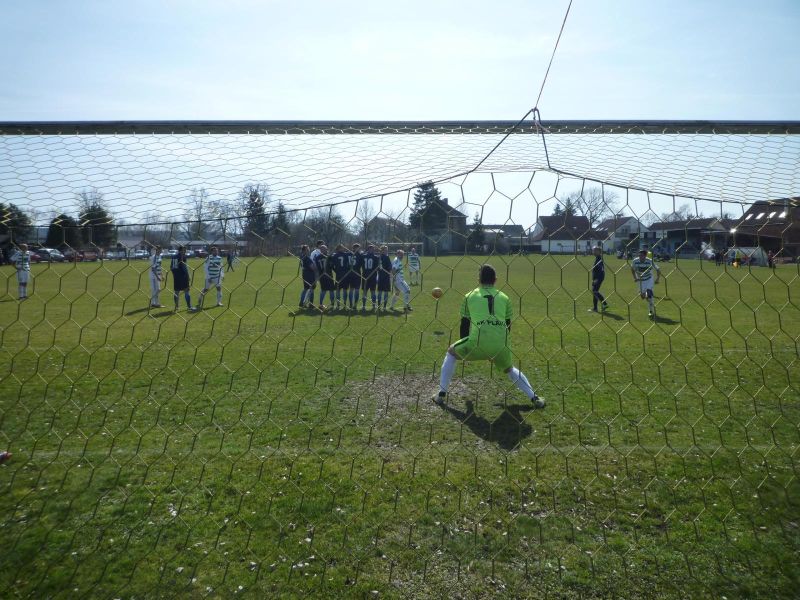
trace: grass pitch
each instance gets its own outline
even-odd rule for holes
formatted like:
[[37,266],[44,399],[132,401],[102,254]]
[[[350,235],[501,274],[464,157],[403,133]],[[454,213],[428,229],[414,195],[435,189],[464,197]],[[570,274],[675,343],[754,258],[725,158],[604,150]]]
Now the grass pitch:
[[[34,266],[34,296],[17,304],[14,271],[3,267],[7,293],[0,303],[0,439],[15,456],[0,468],[0,520],[5,544],[0,559],[0,591],[4,597],[84,596],[89,597],[364,597],[581,597],[794,596],[800,584],[800,485],[797,480],[800,410],[798,269],[728,269],[694,261],[663,265],[655,322],[649,320],[624,262],[608,258],[609,274],[603,287],[612,308],[604,316],[588,312],[590,257],[491,257],[517,313],[512,332],[515,359],[549,407],[537,412],[488,362],[460,365],[447,407],[430,403],[445,348],[457,338],[459,299],[474,286],[481,257],[423,259],[423,286],[413,288],[413,314],[295,312],[300,288],[296,260],[245,259],[225,280],[225,306],[194,313],[173,313],[171,293],[161,294],[168,309],[148,310],[147,262]],[[438,302],[427,291],[436,285],[446,290]]]

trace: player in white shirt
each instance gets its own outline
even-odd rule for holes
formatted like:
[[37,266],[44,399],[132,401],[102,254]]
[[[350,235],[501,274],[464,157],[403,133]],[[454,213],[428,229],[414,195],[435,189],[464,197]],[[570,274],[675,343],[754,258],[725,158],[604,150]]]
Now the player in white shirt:
[[161,247],[157,245],[154,249],[154,253],[150,260],[150,277],[151,291],[150,308],[161,308],[162,306],[159,300],[159,296],[161,288],[161,283],[163,278],[162,269],[162,256]]
[[420,257],[417,253],[415,247],[411,247],[408,257],[408,263],[411,285],[419,285],[420,283],[419,276],[420,278]]
[[[640,250],[638,258],[633,260],[631,265],[634,281],[638,283],[640,296],[643,299],[647,299],[649,306],[649,318],[654,319],[656,315],[655,310],[653,292],[654,284],[658,284],[660,277],[660,271],[656,263],[647,257],[648,253],[648,249],[644,248]],[[655,280],[652,273],[655,272]]]
[[216,287],[217,293],[217,302],[216,306],[220,307],[223,306],[222,301],[222,283],[224,276],[222,258],[219,254],[219,248],[213,245],[210,249],[210,253],[205,262],[205,282],[204,287],[200,294],[199,302],[194,310],[201,310],[203,306],[204,296],[211,287]]
[[405,310],[411,312],[412,308],[410,304],[410,288],[404,277],[403,267],[404,251],[399,249],[396,254],[396,258],[392,262],[392,277],[394,285],[394,292],[391,300],[390,307],[393,311],[398,296],[402,291],[404,299]]
[[27,287],[31,276],[30,255],[27,244],[21,243],[19,249],[13,259],[16,270],[18,282],[19,301],[27,300]]

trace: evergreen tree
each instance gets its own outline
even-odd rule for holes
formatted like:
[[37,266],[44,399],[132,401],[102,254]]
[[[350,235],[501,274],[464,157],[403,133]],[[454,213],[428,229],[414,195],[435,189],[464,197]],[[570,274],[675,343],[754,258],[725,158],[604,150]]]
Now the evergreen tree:
[[247,186],[242,192],[247,194],[247,198],[245,206],[245,233],[248,238],[262,238],[266,236],[270,229],[270,220],[269,216],[266,212],[266,201],[268,197],[268,193],[265,186],[257,185],[259,186]]
[[31,221],[28,215],[18,207],[11,203],[7,204],[0,202],[0,242],[5,246],[9,246],[13,244],[18,244],[27,241],[33,232]]
[[47,247],[58,248],[65,247],[78,248],[82,245],[81,231],[77,221],[72,217],[65,214],[60,214],[51,221],[49,226],[45,244]]
[[481,216],[480,213],[476,212],[472,229],[467,239],[468,248],[473,250],[477,249],[481,251],[485,242],[485,234],[483,229]]
[[277,206],[277,212],[272,220],[271,226],[271,230],[278,235],[286,235],[289,231],[289,214],[285,206],[282,202],[279,202]]
[[426,232],[448,228],[448,213],[446,199],[442,198],[440,192],[430,180],[419,186],[414,195],[414,201],[409,219],[410,228]]
[[93,189],[79,193],[79,214],[78,223],[81,228],[81,238],[84,244],[90,245],[100,248],[110,248],[116,243],[116,229],[112,215],[105,207],[103,196],[99,191]]

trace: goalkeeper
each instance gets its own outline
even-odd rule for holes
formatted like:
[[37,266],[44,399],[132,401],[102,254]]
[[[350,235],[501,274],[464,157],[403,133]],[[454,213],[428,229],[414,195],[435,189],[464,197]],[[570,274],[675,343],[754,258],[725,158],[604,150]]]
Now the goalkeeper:
[[481,265],[479,273],[479,287],[466,295],[462,303],[461,314],[460,339],[449,347],[442,366],[440,380],[440,390],[433,400],[438,404],[443,404],[458,360],[490,360],[505,373],[518,389],[525,393],[536,408],[544,408],[545,400],[536,394],[525,375],[512,364],[512,356],[508,341],[513,314],[511,304],[508,296],[496,288],[496,271],[489,265]]

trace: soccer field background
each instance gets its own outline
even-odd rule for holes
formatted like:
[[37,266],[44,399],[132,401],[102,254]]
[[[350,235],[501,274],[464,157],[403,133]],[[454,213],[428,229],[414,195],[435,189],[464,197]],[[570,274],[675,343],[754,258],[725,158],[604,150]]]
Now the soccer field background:
[[[590,313],[589,257],[515,256],[423,258],[423,284],[412,289],[412,314],[296,311],[301,287],[297,259],[244,259],[224,278],[224,308],[213,307],[213,292],[200,313],[172,312],[172,291],[161,292],[166,309],[149,309],[148,261],[34,265],[32,299],[17,303],[14,269],[0,266],[0,438],[14,458],[0,468],[2,551],[0,585],[3,597],[149,597],[162,595],[276,597],[489,597],[794,596],[800,584],[800,487],[797,470],[800,418],[798,265],[740,270],[693,260],[662,264],[655,322],[648,319],[626,262],[607,257],[608,314]],[[458,336],[458,310],[463,294],[476,286],[478,265],[492,263],[516,310],[511,339],[515,360],[549,405],[538,411],[488,362],[459,365],[450,400],[443,409],[431,402],[444,352]],[[196,302],[202,263],[193,261]],[[429,295],[435,285],[446,291],[438,302]]]

